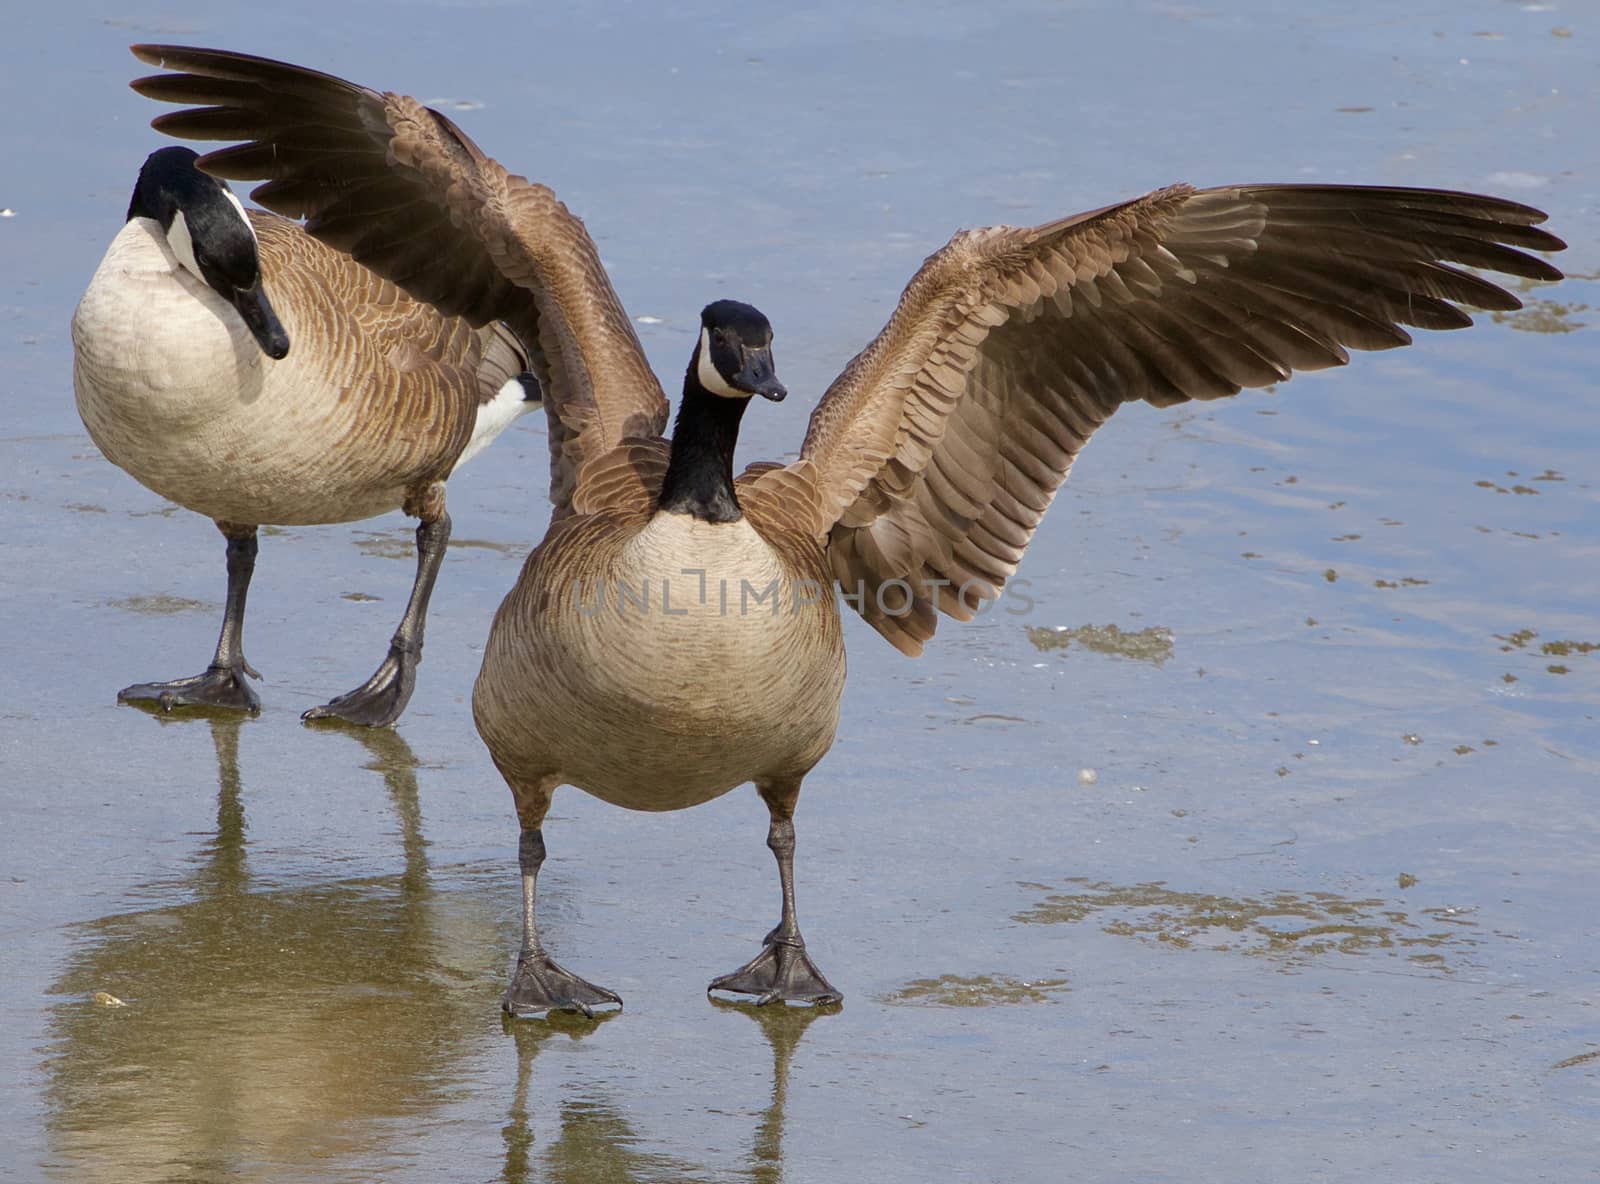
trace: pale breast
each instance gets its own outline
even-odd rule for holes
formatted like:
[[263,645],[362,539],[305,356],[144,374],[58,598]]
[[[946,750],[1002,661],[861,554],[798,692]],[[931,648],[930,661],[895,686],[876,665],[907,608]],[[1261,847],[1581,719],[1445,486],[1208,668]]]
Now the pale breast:
[[[599,562],[576,564],[556,562],[528,572],[503,609],[486,655],[479,696],[497,699],[490,746],[515,747],[519,768],[546,768],[566,781],[623,807],[656,810],[683,808],[711,798],[747,781],[803,775],[832,744],[844,678],[844,657],[837,612],[820,580],[791,570],[747,521],[711,525],[684,514],[660,514]],[[543,585],[541,597],[527,595],[530,579]]]
[[361,519],[399,507],[418,463],[416,446],[381,448],[384,438],[402,436],[392,425],[373,422],[370,385],[353,364],[329,367],[326,335],[359,332],[359,326],[340,324],[336,311],[319,307],[310,323],[264,260],[267,293],[291,338],[290,354],[280,362],[266,358],[231,305],[181,267],[153,223],[140,219],[127,223],[107,251],[73,317],[74,379],[80,416],[105,455],[153,491],[202,514],[243,523],[307,524]]

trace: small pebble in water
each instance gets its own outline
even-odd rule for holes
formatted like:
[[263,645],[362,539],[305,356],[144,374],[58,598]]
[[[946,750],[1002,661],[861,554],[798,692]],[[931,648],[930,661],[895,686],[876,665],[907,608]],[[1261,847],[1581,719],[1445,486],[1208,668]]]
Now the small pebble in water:
[[1402,736],[1403,741],[1410,745],[1419,745],[1423,742],[1420,735],[1413,733],[1407,733]]
[[125,1002],[106,991],[97,991],[93,997],[93,1002],[99,1006],[117,1008],[128,1006]]
[[1078,777],[1079,783],[1083,785],[1092,785],[1096,783],[1098,779],[1097,771],[1092,768],[1084,768],[1079,771]]

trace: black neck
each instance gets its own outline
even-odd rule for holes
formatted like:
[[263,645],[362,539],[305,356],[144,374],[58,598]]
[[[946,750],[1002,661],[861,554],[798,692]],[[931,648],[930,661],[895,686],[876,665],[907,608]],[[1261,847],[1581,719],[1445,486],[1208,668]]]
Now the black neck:
[[698,349],[690,363],[672,439],[670,457],[659,500],[661,510],[690,514],[706,522],[723,523],[737,521],[742,515],[733,486],[733,458],[740,422],[749,400],[717,396],[705,390],[697,378]]

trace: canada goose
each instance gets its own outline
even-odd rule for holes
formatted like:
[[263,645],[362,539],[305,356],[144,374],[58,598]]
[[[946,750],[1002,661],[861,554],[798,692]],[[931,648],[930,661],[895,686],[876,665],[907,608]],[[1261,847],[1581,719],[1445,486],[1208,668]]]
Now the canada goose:
[[934,633],[939,611],[965,620],[1005,585],[1081,447],[1122,403],[1218,398],[1348,360],[1346,348],[1387,349],[1410,341],[1401,324],[1446,330],[1472,323],[1457,304],[1513,310],[1515,296],[1446,261],[1546,281],[1561,273],[1522,250],[1560,250],[1540,211],[1496,198],[1433,190],[1276,184],[1196,190],[1184,184],[1038,227],[964,230],[923,263],[882,332],[844,369],[813,411],[798,461],[732,472],[735,437],[752,395],[781,400],[767,319],[746,304],[717,300],[703,310],[671,442],[664,438],[669,407],[581,223],[545,188],[509,174],[445,117],[411,99],[258,57],[179,47],[135,46],[141,60],[174,71],[132,84],[150,98],[211,105],[163,115],[153,125],[176,136],[243,141],[201,159],[218,176],[266,181],[254,197],[453,315],[508,322],[528,342],[550,422],[553,522],[496,615],[474,694],[474,720],[513,796],[522,831],[523,939],[505,1010],[589,1009],[621,1000],[556,965],[539,945],[535,882],[546,852],[541,827],[555,787],[567,783],[632,810],[683,809],[752,781],[767,805],[782,894],[781,919],[753,960],[710,986],[767,1001],[837,1001],[841,997],[808,958],[794,910],[792,817],[802,781],[833,741],[846,666],[834,586],[890,642],[913,656]]
[[210,668],[196,677],[127,686],[118,700],[259,711],[242,645],[243,618],[261,524],[301,525],[352,521],[400,508],[417,518],[417,572],[408,605],[385,660],[362,686],[304,714],[375,726],[397,720],[413,691],[428,602],[450,533],[444,484],[453,469],[537,401],[525,349],[503,324],[475,327],[407,294],[277,215],[244,209],[223,183],[195,168],[193,150],[172,146],[150,154],[141,169],[124,226],[107,250],[72,318],[77,408],[92,438],[107,457],[161,496],[212,518],[227,540],[227,595],[222,629]]

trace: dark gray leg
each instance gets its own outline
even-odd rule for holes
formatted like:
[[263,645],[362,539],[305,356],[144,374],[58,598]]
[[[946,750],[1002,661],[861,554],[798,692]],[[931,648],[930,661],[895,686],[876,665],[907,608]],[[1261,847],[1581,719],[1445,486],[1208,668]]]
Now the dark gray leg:
[[337,718],[356,725],[377,727],[392,724],[400,717],[414,691],[417,669],[421,656],[428,603],[446,550],[452,522],[441,506],[436,518],[423,518],[416,530],[417,570],[409,601],[386,658],[365,684],[303,714],[303,720]]
[[522,941],[515,972],[502,1000],[503,1011],[511,1015],[539,1014],[553,1010],[578,1011],[592,1018],[594,1006],[623,1003],[617,994],[579,978],[555,963],[543,949],[539,939],[535,916],[537,875],[546,853],[541,829],[522,829],[519,844],[519,861],[522,883]]
[[758,784],[758,790],[769,807],[771,818],[767,843],[777,859],[782,895],[782,910],[779,924],[763,940],[763,951],[738,970],[713,980],[707,990],[756,995],[757,1006],[779,1001],[807,1002],[819,1005],[840,1003],[843,997],[809,960],[797,921],[793,882],[793,860],[795,837],[792,815],[800,786],[798,781],[791,783]]
[[259,699],[244,677],[261,678],[243,657],[242,632],[247,594],[258,549],[256,527],[219,522],[215,523],[227,539],[227,594],[222,628],[211,665],[200,675],[176,680],[131,685],[118,692],[118,702],[154,701],[166,712],[178,706],[200,706],[258,714],[260,708]]

